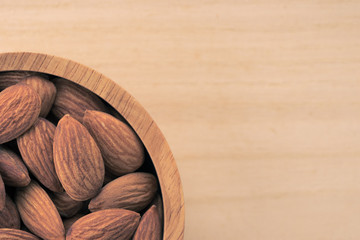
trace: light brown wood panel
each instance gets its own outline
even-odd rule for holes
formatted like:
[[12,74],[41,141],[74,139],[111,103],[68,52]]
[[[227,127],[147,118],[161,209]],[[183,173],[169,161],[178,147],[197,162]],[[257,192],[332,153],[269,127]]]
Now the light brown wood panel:
[[360,156],[360,1],[320,0],[316,1],[254,0],[145,1],[141,0],[129,1],[14,1],[2,0],[0,7],[0,41],[1,51],[30,51],[47,53],[75,60],[95,69],[114,80],[131,93],[148,111],[162,130],[172,149],[183,181],[186,213],[185,239],[302,239],[351,240],[360,238]]

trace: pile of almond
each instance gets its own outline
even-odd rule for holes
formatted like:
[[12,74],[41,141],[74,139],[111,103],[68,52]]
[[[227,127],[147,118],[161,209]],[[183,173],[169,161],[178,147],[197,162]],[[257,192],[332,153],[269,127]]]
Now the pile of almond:
[[142,143],[136,134],[121,116],[105,102],[93,93],[70,81],[52,76],[31,72],[0,72],[0,239],[30,240],[41,239],[64,239],[69,240],[82,239],[107,239],[160,240],[162,233],[162,202],[154,169]]

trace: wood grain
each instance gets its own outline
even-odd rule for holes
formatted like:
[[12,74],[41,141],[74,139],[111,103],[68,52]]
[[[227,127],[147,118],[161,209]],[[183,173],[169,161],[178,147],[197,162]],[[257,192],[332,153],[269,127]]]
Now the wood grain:
[[[0,27],[0,43],[2,52],[23,51],[42,52],[71,59],[93,68],[114,80],[135,97],[150,114],[163,132],[175,156],[184,187],[186,211],[185,239],[213,239],[276,240],[281,239],[308,240],[358,240],[360,236],[360,195],[359,191],[360,173],[360,99],[359,95],[360,57],[360,2],[355,0],[287,1],[283,0],[165,1],[119,1],[111,0],[104,3],[96,1],[17,1],[3,0],[0,11],[3,21]],[[60,71],[65,67],[58,65]]]

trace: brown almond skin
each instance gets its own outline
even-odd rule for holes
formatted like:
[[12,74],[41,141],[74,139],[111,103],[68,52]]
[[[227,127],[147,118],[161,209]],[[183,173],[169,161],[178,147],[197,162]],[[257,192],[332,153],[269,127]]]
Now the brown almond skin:
[[8,71],[6,72],[1,72],[0,75],[0,90],[4,90],[6,88],[16,84],[27,77],[34,75],[34,72],[22,71]]
[[52,191],[57,192],[62,192],[63,189],[56,173],[54,164],[53,155],[53,142],[56,126],[44,118],[39,118],[30,129],[24,134],[17,138],[17,144],[22,157],[25,163],[28,168],[37,179],[46,187]]
[[147,173],[136,172],[125,175],[116,179],[104,186],[99,194],[89,202],[89,210],[93,212],[105,209],[116,208],[122,208],[130,210],[139,212],[143,209],[151,202],[155,195],[157,190],[157,181],[155,177],[151,174]]
[[82,202],[76,201],[71,198],[70,197],[66,192],[61,192],[63,193],[54,193],[52,197],[51,195],[51,198],[60,214],[63,217],[69,218],[73,216],[82,208],[83,204]]
[[6,200],[6,195],[5,186],[2,178],[0,174],[0,211],[1,211],[5,208]]
[[48,195],[45,190],[41,188],[39,184],[34,181],[32,181],[27,187],[18,189],[16,195],[16,204],[20,215],[23,222],[28,229],[36,235],[44,239],[65,239],[65,230],[60,216],[55,206]]
[[161,227],[163,224],[163,204],[161,195],[158,192],[152,201],[150,205],[150,206],[155,205],[158,212],[158,214],[160,219]]
[[11,200],[9,196],[6,196],[6,200],[5,207],[0,213],[0,228],[7,228],[20,229],[20,217],[17,209],[15,203]]
[[18,137],[30,128],[39,116],[41,105],[41,100],[39,95],[28,85],[19,83],[19,84],[14,85],[7,88],[0,93],[0,103],[1,101],[0,110],[0,144],[10,141]]
[[30,183],[31,179],[30,179],[28,171],[22,160],[21,160],[19,156],[7,148],[0,146],[0,173],[2,177],[4,182],[7,186],[22,187],[26,186]]
[[139,214],[135,212],[122,209],[107,209],[86,215],[75,222],[71,227],[67,233],[66,240],[95,240],[93,239],[101,240],[108,240],[112,239],[123,240],[128,240],[133,234],[139,224],[140,216]]
[[53,153],[54,151],[54,156],[55,170],[64,189],[71,198],[77,201],[85,201],[95,196],[100,190],[104,180],[104,165],[100,150],[97,146],[95,141],[85,127],[79,122],[69,115],[65,115],[59,122],[55,132]]
[[23,80],[20,82],[30,85],[39,95],[41,99],[41,107],[40,116],[42,117],[46,117],[50,110],[52,106],[56,96],[56,88],[54,84],[50,81],[44,77],[39,75],[32,75],[34,76],[29,76],[27,77]]
[[21,230],[8,228],[0,228],[0,239],[5,240],[40,240],[39,238],[32,234]]
[[145,213],[142,217],[140,221],[139,225],[134,235],[133,240],[160,240],[162,235],[161,230],[161,225],[159,215],[157,209],[155,205],[152,205]]
[[101,111],[106,112],[107,110],[100,98],[90,91],[79,85],[62,78],[58,78],[54,80],[57,91],[56,97],[53,106],[51,110],[54,115],[58,118],[62,118],[65,114],[69,114],[80,122],[81,122],[86,109],[93,110],[97,110]]
[[135,171],[143,164],[145,156],[144,151],[144,147],[141,141],[134,131],[125,123],[106,113],[92,110],[86,110],[83,121],[84,126],[88,129],[90,133],[94,138],[100,148],[104,161],[106,169],[116,176],[120,176]]
[[75,222],[79,219],[85,216],[85,214],[77,213],[79,214],[77,214],[74,216],[73,217],[64,219],[63,223],[65,228],[65,232],[67,233],[68,231]]

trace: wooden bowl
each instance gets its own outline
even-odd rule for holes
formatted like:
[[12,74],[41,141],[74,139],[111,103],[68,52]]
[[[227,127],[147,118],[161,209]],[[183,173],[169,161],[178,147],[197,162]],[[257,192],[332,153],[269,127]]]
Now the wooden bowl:
[[127,92],[120,86],[110,79],[90,68],[70,60],[44,54],[17,52],[15,53],[6,53],[0,54],[0,72],[5,71],[34,71],[53,75],[67,79],[80,85],[90,90],[102,98],[118,111],[128,122],[136,132],[144,144],[153,162],[159,181],[163,199],[164,215],[164,235],[163,239],[184,239],[184,201],[182,187],[179,173],[173,156],[169,146],[159,128],[144,108]]

